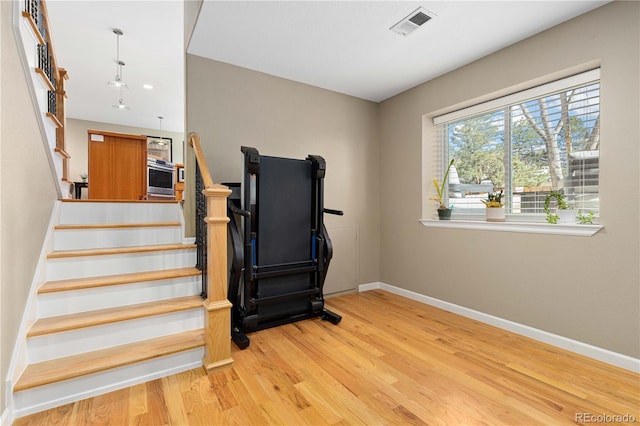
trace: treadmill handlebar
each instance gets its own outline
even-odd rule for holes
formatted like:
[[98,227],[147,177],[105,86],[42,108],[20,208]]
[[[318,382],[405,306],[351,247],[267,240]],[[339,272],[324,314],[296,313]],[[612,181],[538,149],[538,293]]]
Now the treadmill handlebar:
[[323,208],[323,213],[331,214],[334,215],[343,216],[344,214],[344,212],[340,210],[336,210],[332,209]]
[[237,214],[246,217],[250,217],[251,215],[252,214],[248,211],[243,210],[238,208],[232,204],[230,202],[228,206],[228,208],[235,214]]

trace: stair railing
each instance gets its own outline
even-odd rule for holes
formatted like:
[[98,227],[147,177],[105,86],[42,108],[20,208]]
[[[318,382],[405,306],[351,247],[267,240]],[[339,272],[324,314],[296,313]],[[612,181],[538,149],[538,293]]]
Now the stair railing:
[[213,183],[201,146],[199,135],[195,133],[189,133],[189,144],[194,150],[196,161],[195,171],[196,177],[195,187],[196,215],[196,240],[198,256],[196,267],[202,271],[203,282],[202,287],[202,295],[204,299],[205,315],[205,354],[203,360],[203,365],[209,374],[230,366],[233,361],[230,355],[231,347],[231,309],[232,305],[227,298],[227,224],[229,220],[227,213],[227,197],[232,193],[226,186]]
[[65,149],[65,134],[64,130],[65,118],[64,104],[66,96],[64,82],[69,78],[65,68],[58,67],[49,30],[49,22],[45,0],[24,0],[24,6],[22,12],[23,18],[27,20],[38,42],[37,51],[37,65],[35,72],[41,76],[49,90],[47,94],[47,108],[46,115],[56,126],[56,138],[54,151],[62,157],[63,166],[61,180],[67,180],[68,163],[70,156]]

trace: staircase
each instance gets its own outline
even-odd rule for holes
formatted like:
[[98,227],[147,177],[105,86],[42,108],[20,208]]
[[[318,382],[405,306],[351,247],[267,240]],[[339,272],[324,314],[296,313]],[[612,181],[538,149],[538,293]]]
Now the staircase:
[[200,271],[196,269],[196,245],[182,243],[181,211],[178,203],[164,202],[97,202],[62,199],[58,224],[54,226],[53,247],[46,260],[46,282],[36,291],[37,319],[27,332],[26,357],[28,364],[14,386],[14,408],[17,417],[201,366],[204,353],[204,318]]

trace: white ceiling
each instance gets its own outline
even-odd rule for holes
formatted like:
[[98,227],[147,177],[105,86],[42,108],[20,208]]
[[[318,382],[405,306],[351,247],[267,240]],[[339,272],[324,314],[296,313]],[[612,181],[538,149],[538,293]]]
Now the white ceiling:
[[[225,1],[205,0],[188,49],[189,53],[373,101],[380,101],[604,4],[608,1],[403,1]],[[182,0],[108,1],[47,0],[58,63],[69,71],[67,111],[69,117],[149,128],[159,128],[158,116],[164,116],[163,129],[182,132],[184,127],[183,9]],[[131,88],[124,92],[124,101],[132,107],[122,112],[111,107],[119,98],[119,91],[105,84],[116,75],[116,37],[112,31],[115,26],[125,32],[120,39],[120,59],[124,61],[123,79]],[[407,37],[396,35],[388,29],[420,6],[437,16]],[[144,83],[151,83],[155,88],[150,91],[141,88]]]
[[[66,112],[68,117],[131,126],[155,129],[160,127],[158,116],[163,116],[162,129],[179,132],[184,130],[184,45],[183,6],[182,1],[146,1],[46,0],[54,48],[58,64],[68,71]],[[123,91],[123,97],[130,110],[119,110],[112,107],[119,100],[119,90],[106,84],[116,76],[116,36],[112,31],[114,27],[122,30],[124,34],[120,38],[120,59],[126,64],[123,68],[123,80],[130,88]],[[155,88],[148,90],[143,88],[143,84],[151,84]]]

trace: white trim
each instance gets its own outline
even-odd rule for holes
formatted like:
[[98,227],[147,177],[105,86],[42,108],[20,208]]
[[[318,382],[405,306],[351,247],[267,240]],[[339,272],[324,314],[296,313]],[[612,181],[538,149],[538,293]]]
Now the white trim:
[[37,290],[46,280],[46,255],[50,252],[53,245],[54,227],[59,221],[60,210],[62,202],[57,199],[54,204],[47,230],[35,270],[28,297],[21,321],[20,327],[16,339],[13,352],[7,373],[5,384],[5,394],[6,408],[9,412],[9,416],[13,422],[14,414],[14,403],[13,384],[22,373],[28,364],[27,343],[26,333],[37,317]]
[[182,244],[195,244],[195,237],[186,237],[186,224],[184,216],[184,202],[179,202],[178,205],[179,214],[178,215],[180,224],[181,234],[180,232]]
[[548,332],[478,311],[428,296],[380,282],[359,285],[359,291],[366,291],[376,289],[380,289],[463,316],[513,332],[551,345],[610,364],[638,373],[640,372],[640,359],[635,358]]
[[358,291],[361,292],[378,289],[382,289],[384,287],[382,286],[387,286],[387,285],[381,282],[371,282],[373,283],[360,284],[358,287]]
[[[0,397],[4,401],[0,406],[4,406],[4,408],[0,414],[0,426],[6,425],[10,424],[9,419],[9,412],[8,408],[9,404],[8,396],[9,392],[5,391],[4,395],[0,395]],[[4,288],[4,284],[2,280],[2,265],[0,261],[0,289]],[[0,11],[0,35],[2,32],[2,27],[4,19],[1,17],[2,13]],[[10,385],[10,384],[5,377],[0,376],[0,380],[4,381],[4,386]],[[2,122],[2,112],[1,101],[0,104],[0,122]],[[0,290],[0,306],[2,306],[2,291]],[[2,223],[1,219],[2,217],[2,208],[0,208],[0,223]],[[0,243],[0,259],[2,259],[2,248]],[[2,230],[0,226],[0,241],[2,241]],[[2,183],[1,172],[0,175],[0,188],[2,188]],[[2,331],[0,326],[0,341],[2,341]],[[2,81],[1,76],[2,72],[2,68],[0,65],[0,81]],[[2,89],[0,87],[0,99],[2,99],[1,93]],[[1,134],[0,137],[0,147],[1,143]],[[0,359],[2,356],[0,353]]]
[[179,217],[180,217],[181,228],[182,232],[182,243],[185,244],[195,244],[196,240],[195,236],[191,236],[191,237],[186,235],[186,222],[184,216],[184,208],[185,202],[180,202],[179,205],[180,213]]
[[497,109],[509,105],[544,96],[550,93],[561,91],[567,88],[586,84],[600,79],[600,67],[589,71],[578,74],[518,92],[485,102],[437,116],[433,118],[434,125],[472,116],[480,113]]
[[0,426],[9,425],[10,425],[13,423],[13,419],[10,419],[10,414],[8,409],[6,408],[5,408],[0,417]]
[[436,228],[459,229],[510,232],[547,234],[554,235],[587,236],[592,236],[605,227],[601,225],[558,224],[526,222],[492,222],[465,220],[441,220],[421,219],[420,223],[426,227]]

